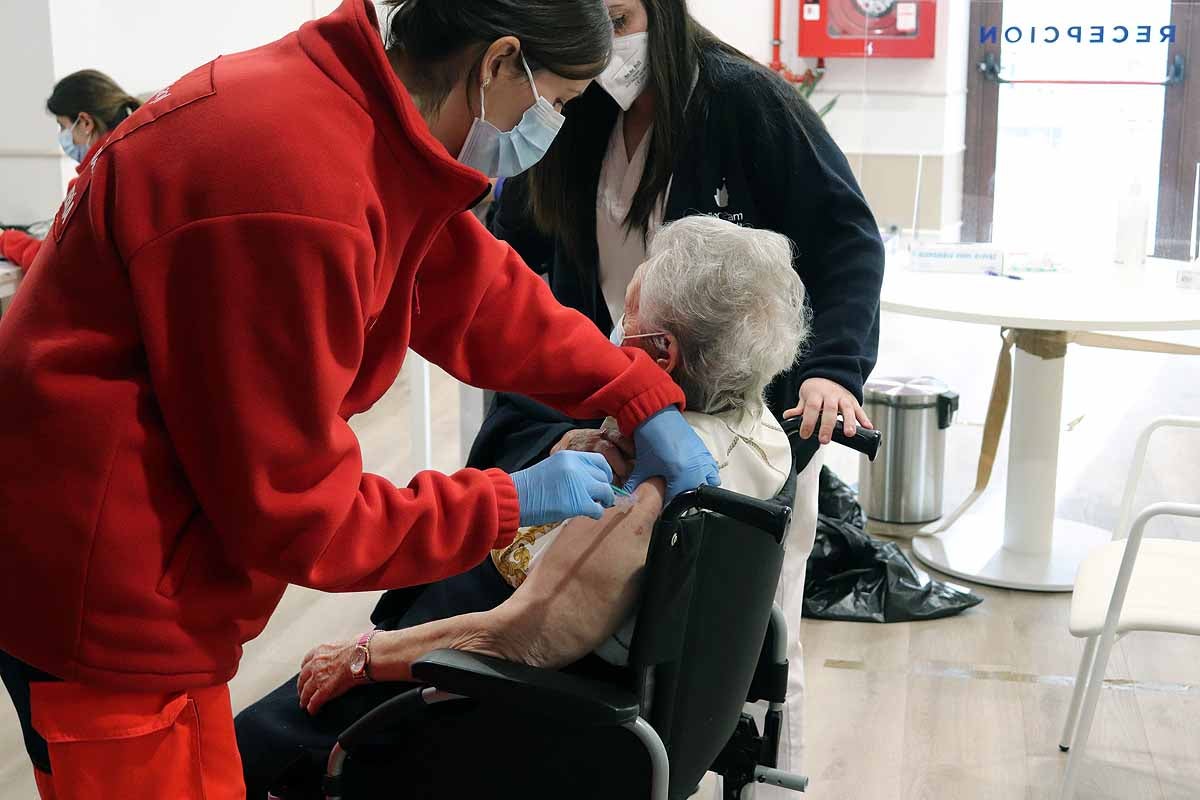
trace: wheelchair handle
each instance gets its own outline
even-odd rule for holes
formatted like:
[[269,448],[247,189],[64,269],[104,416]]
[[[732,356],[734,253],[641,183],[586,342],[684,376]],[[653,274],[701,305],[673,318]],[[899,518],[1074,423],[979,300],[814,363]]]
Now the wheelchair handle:
[[[866,455],[869,461],[874,461],[878,453],[882,438],[882,434],[878,431],[864,428],[859,425],[854,436],[848,437],[844,434],[843,419],[840,414],[832,435],[832,441],[836,443]],[[783,421],[783,430],[790,437],[799,437],[799,433],[803,420],[802,416]]]
[[661,521],[674,524],[687,512],[695,510],[705,510],[721,514],[767,533],[779,542],[783,541],[789,526],[792,509],[772,502],[754,499],[725,489],[704,485],[695,490],[682,493],[672,500],[662,513]]

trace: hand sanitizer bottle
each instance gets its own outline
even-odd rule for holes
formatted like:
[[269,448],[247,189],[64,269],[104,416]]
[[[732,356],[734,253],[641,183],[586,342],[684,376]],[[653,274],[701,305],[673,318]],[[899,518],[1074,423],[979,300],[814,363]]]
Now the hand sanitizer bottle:
[[1148,234],[1149,214],[1146,200],[1140,180],[1134,178],[1126,194],[1119,199],[1116,232],[1116,247],[1115,260],[1123,272],[1139,272],[1145,265],[1148,242]]

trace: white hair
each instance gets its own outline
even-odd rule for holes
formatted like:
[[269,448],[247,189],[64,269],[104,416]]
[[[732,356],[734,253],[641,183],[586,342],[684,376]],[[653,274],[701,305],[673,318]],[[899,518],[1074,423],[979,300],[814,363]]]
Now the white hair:
[[761,410],[765,389],[774,377],[793,366],[809,333],[809,315],[804,303],[805,289],[793,266],[791,241],[778,233],[747,228],[710,216],[689,216],[660,229],[652,242],[649,259],[642,269],[638,318],[642,329],[670,332],[676,338],[682,356],[674,377],[684,391],[689,409],[712,414],[735,409]]

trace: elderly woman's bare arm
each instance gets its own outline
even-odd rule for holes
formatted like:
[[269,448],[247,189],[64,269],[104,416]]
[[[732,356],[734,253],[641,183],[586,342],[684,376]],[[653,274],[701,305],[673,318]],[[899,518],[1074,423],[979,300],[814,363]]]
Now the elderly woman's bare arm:
[[496,656],[519,663],[559,669],[590,653],[615,632],[634,609],[653,527],[662,510],[665,487],[657,478],[639,487],[631,507],[610,509],[600,521],[581,517],[567,523],[521,586],[506,602],[491,611],[463,615],[406,629],[377,634],[372,643],[371,674],[376,681],[410,680],[412,661],[435,649],[456,649]]

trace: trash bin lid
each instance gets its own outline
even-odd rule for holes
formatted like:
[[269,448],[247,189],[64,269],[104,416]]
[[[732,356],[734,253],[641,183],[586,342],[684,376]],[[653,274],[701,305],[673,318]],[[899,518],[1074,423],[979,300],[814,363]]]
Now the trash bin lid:
[[863,389],[866,402],[881,404],[887,406],[903,408],[926,408],[936,406],[940,398],[951,393],[948,386],[938,379],[926,376],[922,377],[879,378],[869,380]]

